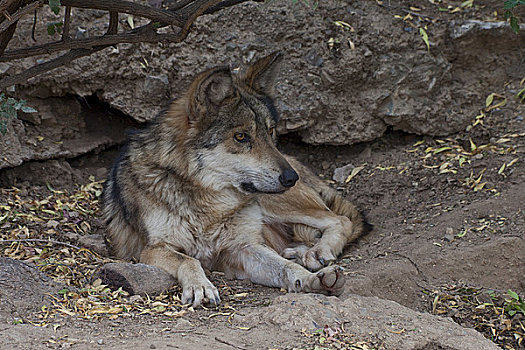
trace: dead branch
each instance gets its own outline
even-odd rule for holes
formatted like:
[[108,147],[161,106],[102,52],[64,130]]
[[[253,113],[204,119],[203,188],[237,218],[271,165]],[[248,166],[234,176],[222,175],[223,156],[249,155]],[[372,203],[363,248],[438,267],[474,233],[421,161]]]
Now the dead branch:
[[0,23],[3,23],[5,19],[11,23],[7,28],[7,29],[0,33],[0,56],[4,52],[9,42],[12,38],[16,29],[17,21],[12,21],[12,15],[9,14],[15,12],[26,3],[22,0],[2,0],[0,4]]
[[20,82],[25,81],[35,76],[54,69],[65,65],[78,58],[85,56],[90,55],[107,47],[107,45],[90,49],[78,49],[72,50],[68,53],[44,63],[36,65],[18,74],[11,76],[5,78],[0,81],[0,90],[4,89],[8,87],[16,84]]
[[[65,65],[78,58],[89,55],[110,46],[121,43],[158,42],[182,42],[187,36],[194,21],[203,14],[215,12],[227,7],[241,3],[248,0],[182,0],[172,4],[176,10],[167,10],[146,6],[123,0],[106,1],[102,0],[61,0],[61,5],[67,7],[64,19],[64,30],[61,40],[31,47],[12,50],[3,53],[2,46],[5,42],[4,50],[12,36],[17,22],[23,15],[32,11],[42,4],[42,0],[0,0],[0,9],[17,1],[18,10],[11,9],[12,14],[7,22],[0,20],[0,62],[69,50],[70,51],[47,62],[36,65],[18,74],[0,79],[0,90],[27,80],[43,73]],[[106,35],[77,39],[70,38],[69,32],[71,11],[71,7],[105,10],[109,11],[110,17]],[[126,13],[136,16],[148,18],[151,22],[138,28],[118,34],[118,13]],[[175,33],[158,33],[157,29],[168,25],[179,27],[179,31]],[[21,8],[22,4],[28,4]]]
[[71,7],[67,5],[64,18],[63,32],[62,35],[62,40],[65,41],[69,40],[70,38],[69,32],[70,30],[70,23],[71,11]]
[[178,37],[174,34],[158,34],[151,28],[151,24],[138,28],[145,29],[149,28],[151,30],[145,31],[130,32],[121,34],[109,34],[87,38],[78,39],[67,41],[58,41],[46,44],[34,46],[30,48],[19,49],[5,52],[0,58],[0,62],[10,61],[11,60],[45,54],[72,49],[90,49],[97,46],[106,46],[124,43],[155,42],[160,42],[164,41],[173,42],[178,42]]
[[67,247],[73,248],[79,250],[83,248],[71,244],[66,242],[59,241],[48,239],[50,240],[42,239],[34,239],[30,238],[28,239],[16,239],[4,240],[0,240],[0,244],[11,243],[20,242],[18,243],[31,242],[48,243],[59,245],[63,245]]
[[41,5],[39,2],[35,2],[28,5],[20,9],[10,16],[10,20],[5,21],[1,23],[0,24],[0,32],[4,31],[16,22],[23,16],[34,11],[35,10]]
[[121,0],[114,0],[110,1],[104,0],[61,0],[61,5],[90,9],[96,9],[131,14],[135,16],[144,17],[152,20],[158,22],[173,25],[180,27],[184,24],[184,19],[176,13],[139,4]]
[[3,16],[6,11],[10,12],[9,11],[9,9],[13,7],[19,0],[3,0],[1,1],[0,2],[0,12]]
[[189,32],[190,27],[197,18],[202,15],[205,11],[221,2],[221,0],[196,0],[191,4],[187,7],[181,10],[184,14],[184,16],[188,18],[180,33],[183,41],[187,36]]
[[105,34],[109,35],[112,35],[117,34],[118,30],[118,12],[114,11],[111,11],[110,14],[110,19],[107,33]]
[[0,34],[0,58],[9,43],[9,42],[12,38],[16,30],[16,26],[17,22],[16,22],[10,26],[7,30],[1,33]]

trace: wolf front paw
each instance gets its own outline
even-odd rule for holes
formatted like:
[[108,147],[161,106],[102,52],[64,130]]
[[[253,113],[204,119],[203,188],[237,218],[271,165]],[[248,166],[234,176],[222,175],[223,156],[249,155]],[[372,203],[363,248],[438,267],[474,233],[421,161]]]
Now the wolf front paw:
[[341,294],[344,290],[345,278],[342,267],[334,265],[323,268],[319,271],[311,276],[309,285],[311,292],[315,292],[328,295],[333,295],[337,296]]
[[312,271],[317,271],[324,267],[328,265],[332,262],[336,260],[336,257],[327,246],[316,245],[304,253],[303,260],[303,265],[307,268]]
[[220,303],[220,299],[219,294],[217,289],[210,281],[206,280],[201,282],[192,284],[188,286],[183,286],[183,291],[181,301],[184,305],[190,304],[194,307],[203,305],[218,306]]

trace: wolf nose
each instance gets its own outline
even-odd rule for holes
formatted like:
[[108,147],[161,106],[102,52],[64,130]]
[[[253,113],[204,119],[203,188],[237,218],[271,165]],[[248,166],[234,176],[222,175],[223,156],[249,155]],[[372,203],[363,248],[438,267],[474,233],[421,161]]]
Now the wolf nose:
[[292,169],[285,169],[281,174],[279,177],[279,180],[283,187],[293,187],[299,178],[299,177],[296,171]]

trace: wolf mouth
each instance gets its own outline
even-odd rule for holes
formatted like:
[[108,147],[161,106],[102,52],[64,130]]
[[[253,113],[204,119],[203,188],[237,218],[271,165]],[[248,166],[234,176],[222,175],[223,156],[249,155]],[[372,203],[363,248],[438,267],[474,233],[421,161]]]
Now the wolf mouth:
[[270,191],[264,191],[257,189],[253,183],[251,182],[244,182],[242,183],[241,184],[241,188],[245,191],[249,193],[263,193],[270,194],[274,193],[276,194],[283,193],[287,190],[286,189]]

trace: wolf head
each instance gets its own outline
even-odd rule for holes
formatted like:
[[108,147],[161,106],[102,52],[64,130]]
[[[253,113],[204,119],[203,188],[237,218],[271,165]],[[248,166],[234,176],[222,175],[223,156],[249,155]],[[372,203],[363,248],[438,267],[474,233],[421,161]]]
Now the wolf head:
[[298,179],[298,175],[275,146],[276,135],[275,130],[278,114],[270,96],[281,59],[280,53],[274,53],[259,60],[250,66],[242,73],[233,75],[228,68],[220,67],[209,70],[199,75],[192,84],[187,94],[187,143],[185,149],[189,152],[190,164],[194,176],[205,186],[217,189],[233,187],[244,193],[278,193],[283,192],[294,185]]

